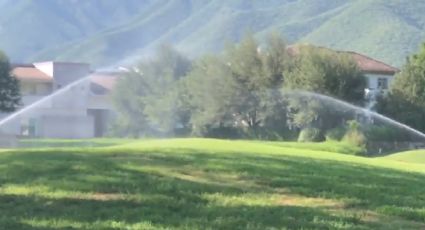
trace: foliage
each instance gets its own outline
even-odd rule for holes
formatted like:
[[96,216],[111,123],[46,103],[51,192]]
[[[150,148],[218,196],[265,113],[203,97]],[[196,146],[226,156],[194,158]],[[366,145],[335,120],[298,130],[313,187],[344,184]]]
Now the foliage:
[[345,127],[341,126],[337,127],[336,127],[327,131],[325,135],[326,140],[337,141],[341,141],[345,134],[347,132]]
[[332,152],[323,148],[323,143],[276,143],[252,141],[231,141],[207,139],[174,139],[170,140],[147,140],[109,147],[89,148],[22,149],[1,152],[0,181],[4,182],[0,191],[0,226],[5,229],[106,229],[110,228],[127,229],[334,229],[342,228],[353,229],[424,229],[424,210],[425,202],[422,198],[425,184],[425,168],[421,165],[396,161],[389,159],[356,157]]
[[0,51],[0,112],[11,112],[15,111],[20,104],[21,100],[19,81],[15,77],[11,76],[10,70],[11,72],[9,61],[7,57],[4,53]]
[[[223,54],[203,56],[191,62],[170,47],[164,46],[158,50],[155,59],[141,63],[119,80],[114,99],[119,115],[114,128],[119,135],[143,136],[171,136],[192,134],[196,136],[280,140],[292,140],[298,133],[300,129],[315,128],[319,130],[320,138],[312,137],[314,141],[323,140],[326,131],[338,127],[344,126],[346,120],[353,119],[353,113],[337,106],[332,103],[317,97],[314,93],[304,94],[304,90],[321,93],[359,104],[362,99],[365,80],[354,61],[348,55],[321,48],[306,46],[298,47],[300,54],[290,55],[283,39],[275,32],[268,36],[265,43],[261,44],[249,33],[239,44],[228,44]],[[304,141],[312,138],[308,137]]]
[[401,122],[425,132],[425,123],[423,122],[425,119],[425,45],[424,43],[418,53],[411,56],[407,61],[401,72],[397,74],[391,85],[389,94],[386,97],[382,98],[378,101],[377,110],[380,112],[390,116]]
[[409,141],[411,136],[407,131],[394,127],[383,125],[369,125],[365,130],[365,134],[367,138],[368,141],[387,142],[392,142]]
[[319,98],[315,95],[304,95],[303,91],[313,92],[330,96],[352,103],[360,105],[363,101],[365,84],[366,84],[365,78],[355,62],[350,55],[344,53],[340,53],[323,48],[308,46],[298,46],[293,48],[297,54],[294,66],[287,72],[284,85],[284,91],[292,91],[299,92],[300,96],[295,95],[289,98],[289,107],[291,111],[290,123],[301,128],[310,126],[314,126],[322,130],[331,129],[342,124],[346,120],[352,117],[352,114],[337,106]]
[[309,127],[309,128],[303,128],[299,134],[298,141],[301,142],[314,142],[323,141],[324,139],[320,129],[314,128]]
[[[353,145],[356,146],[364,148],[366,147],[367,140],[362,130],[359,122],[355,120],[351,120],[347,122],[347,131],[343,138],[343,141]],[[364,153],[365,152],[361,153],[364,154]]]
[[285,109],[283,98],[278,89],[283,80],[283,73],[289,62],[284,41],[277,35],[271,34],[263,50],[259,49],[259,45],[250,34],[238,45],[228,45],[223,55],[205,57],[196,62],[186,81],[190,90],[194,111],[192,115],[192,122],[195,133],[200,134],[208,132],[208,128],[235,126],[246,130],[248,134],[258,137],[259,130],[265,127],[281,129],[285,129]]
[[289,89],[303,90],[332,96],[351,103],[360,104],[363,102],[364,94],[364,89],[366,85],[366,79],[353,58],[348,53],[341,53],[323,48],[311,46],[301,46],[303,45],[293,48],[298,50],[297,63],[292,71],[290,71],[285,79],[285,87]]
[[179,129],[186,129],[189,118],[187,104],[185,101],[185,95],[184,84],[179,81],[189,70],[192,63],[172,48],[163,44],[157,51],[157,55],[153,60],[141,62],[121,78],[119,80],[113,96],[114,102],[119,113],[116,125],[116,129],[126,132],[134,136],[138,136],[142,134],[155,135],[165,135],[174,134]]

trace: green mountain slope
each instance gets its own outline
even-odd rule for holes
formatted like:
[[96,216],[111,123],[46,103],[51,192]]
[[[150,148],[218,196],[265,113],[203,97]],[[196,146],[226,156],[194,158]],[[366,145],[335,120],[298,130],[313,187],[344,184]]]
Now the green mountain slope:
[[[346,4],[346,1],[336,0],[331,2],[323,0],[317,1],[306,0],[298,1],[278,1],[274,0],[262,1],[243,1],[239,0],[227,1],[208,1],[208,3],[200,4],[201,1],[171,0],[156,9],[158,13],[152,15],[148,18],[136,18],[127,23],[123,24],[97,35],[88,38],[82,42],[66,45],[60,49],[44,51],[39,57],[48,58],[54,52],[54,57],[64,60],[73,60],[76,56],[85,61],[93,61],[111,65],[115,61],[127,58],[133,54],[146,54],[157,45],[164,42],[176,44],[181,50],[191,56],[196,56],[202,53],[219,51],[227,41],[238,41],[248,31],[255,33],[261,38],[267,31],[276,30],[281,31],[286,37],[286,31],[291,31],[289,40],[296,41],[311,30],[305,28],[313,28],[317,24],[323,23],[338,8]],[[107,55],[110,51],[114,52],[111,56]],[[150,39],[145,39],[147,33]],[[82,53],[86,53],[82,56],[78,56]],[[296,11],[302,8],[301,12]]]
[[4,49],[15,61],[36,61],[53,59],[57,60],[84,61],[99,65],[107,65],[120,63],[124,60],[130,61],[141,55],[148,55],[153,47],[164,42],[173,44],[192,57],[207,52],[219,52],[226,42],[239,40],[248,30],[262,39],[269,31],[279,31],[290,42],[305,42],[334,48],[361,52],[394,65],[399,66],[405,61],[405,57],[415,50],[425,38],[425,2],[418,0],[405,1],[401,0],[275,0],[256,1],[252,0],[113,0],[109,1],[101,0],[86,1],[82,0],[48,0],[40,1],[22,0],[18,1],[0,0],[0,43],[0,48]]
[[120,4],[124,1],[118,0],[94,0],[90,1],[80,0],[45,0],[41,1],[25,0],[2,0],[0,3],[0,48],[4,50],[15,61],[31,60],[33,55],[42,50],[63,45],[68,42],[80,40],[106,29],[111,26],[116,25],[143,12],[153,4],[154,0],[125,0],[125,4]]
[[357,2],[313,31],[302,39],[311,43],[346,50],[353,50],[367,54],[390,63],[399,67],[405,61],[405,57],[415,50],[425,37],[425,17],[421,12],[425,12],[425,2],[421,1],[379,0],[363,0]]

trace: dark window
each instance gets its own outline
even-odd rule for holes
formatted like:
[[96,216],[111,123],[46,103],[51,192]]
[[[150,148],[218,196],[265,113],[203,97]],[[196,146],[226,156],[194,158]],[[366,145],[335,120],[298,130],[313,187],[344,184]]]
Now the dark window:
[[388,89],[388,79],[386,78],[378,78],[378,89]]

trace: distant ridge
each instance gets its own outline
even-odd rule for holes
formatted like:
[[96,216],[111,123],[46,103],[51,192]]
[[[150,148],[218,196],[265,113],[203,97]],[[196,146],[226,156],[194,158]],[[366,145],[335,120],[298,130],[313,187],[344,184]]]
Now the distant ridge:
[[12,62],[27,62],[51,60],[76,61],[90,62],[95,66],[106,66],[138,53],[145,55],[158,44],[163,42],[175,44],[179,49],[188,55],[194,57],[206,52],[219,52],[226,42],[237,41],[249,30],[262,40],[270,31],[277,31],[286,37],[289,43],[304,42],[340,50],[348,50],[361,53],[399,68],[404,63],[407,56],[416,50],[421,42],[425,40],[425,1],[415,0],[410,1],[392,0],[268,0],[261,1],[235,0],[96,0],[87,1],[81,0],[66,1],[46,0],[42,1],[20,0],[0,0],[0,46],[11,58]]

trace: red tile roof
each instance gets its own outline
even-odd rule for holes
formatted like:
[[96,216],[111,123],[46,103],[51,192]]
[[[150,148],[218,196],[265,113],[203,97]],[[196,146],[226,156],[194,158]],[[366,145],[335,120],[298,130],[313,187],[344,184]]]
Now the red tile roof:
[[[362,54],[356,52],[350,51],[334,51],[340,53],[345,53],[351,55],[355,61],[356,61],[358,66],[363,73],[376,74],[394,75],[396,73],[400,71],[399,69],[382,62]],[[323,47],[314,46],[308,45],[291,45],[293,46],[288,46],[288,52],[292,55],[298,55],[300,52],[300,47],[305,46],[309,46],[321,49],[331,50],[331,49]]]
[[362,54],[350,51],[338,51],[338,52],[350,54],[357,63],[359,68],[365,73],[378,74],[390,74],[392,75],[400,71],[399,69],[372,58],[369,57]]
[[43,72],[38,69],[34,67],[17,67],[12,70],[12,74],[18,79],[22,81],[26,81],[45,82],[52,82],[52,77]]
[[117,78],[116,76],[104,75],[96,74],[91,76],[91,82],[101,86],[102,87],[110,91],[113,90],[116,84]]

